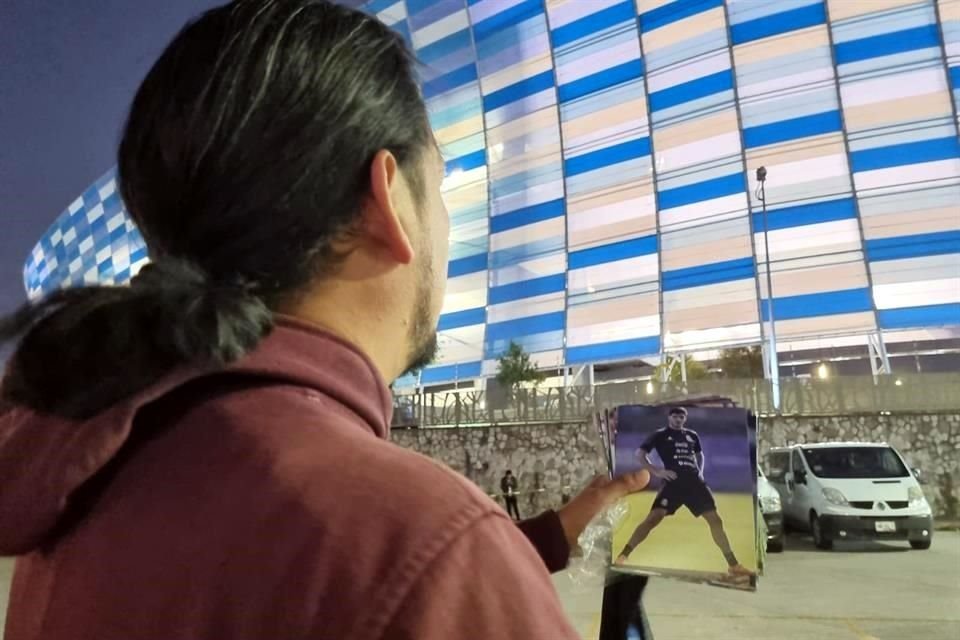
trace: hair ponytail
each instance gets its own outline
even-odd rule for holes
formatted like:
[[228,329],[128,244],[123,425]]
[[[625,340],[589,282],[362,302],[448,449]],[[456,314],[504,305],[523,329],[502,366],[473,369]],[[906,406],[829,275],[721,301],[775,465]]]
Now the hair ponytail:
[[145,388],[180,366],[221,367],[251,351],[272,328],[272,314],[252,288],[243,282],[217,283],[189,262],[167,259],[146,266],[128,287],[89,287],[57,291],[38,303],[29,304],[0,321],[0,343],[23,336],[10,361],[0,392],[4,399],[45,412],[77,418],[88,417]]

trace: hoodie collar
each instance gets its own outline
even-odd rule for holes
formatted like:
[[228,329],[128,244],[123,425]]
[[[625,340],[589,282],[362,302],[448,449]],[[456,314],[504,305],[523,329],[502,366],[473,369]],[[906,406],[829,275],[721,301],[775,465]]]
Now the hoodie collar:
[[390,391],[372,362],[354,346],[316,326],[284,317],[278,318],[276,327],[254,352],[224,370],[187,369],[174,372],[154,385],[87,420],[73,420],[36,412],[21,406],[0,406],[0,555],[17,555],[33,550],[52,531],[68,506],[71,496],[114,458],[129,438],[135,418],[141,409],[187,383],[202,378],[221,375],[242,375],[261,380],[266,384],[288,384],[329,397],[357,414],[373,434],[382,439],[388,438],[393,405]]

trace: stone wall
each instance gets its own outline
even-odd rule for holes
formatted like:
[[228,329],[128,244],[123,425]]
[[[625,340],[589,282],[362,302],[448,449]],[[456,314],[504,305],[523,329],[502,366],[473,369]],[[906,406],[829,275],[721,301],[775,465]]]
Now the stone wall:
[[[590,426],[581,424],[539,424],[518,426],[395,430],[392,439],[402,446],[409,447],[443,462],[469,478],[490,494],[499,493],[499,479],[507,468],[518,477],[522,494],[520,504],[522,515],[532,514],[560,504],[564,495],[586,483],[589,478],[605,469],[599,438]],[[759,437],[761,459],[770,447],[798,443],[833,441],[886,441],[901,451],[911,466],[920,469],[924,478],[924,490],[938,514],[956,518],[960,493],[960,413],[779,417],[762,419]]]
[[467,477],[491,495],[499,494],[500,477],[509,468],[518,479],[520,495],[519,504],[521,514],[525,517],[562,504],[565,487],[579,488],[595,475],[606,471],[602,450],[597,433],[581,424],[547,424],[498,427],[476,427],[452,429],[413,429],[392,431],[392,440],[399,445],[413,449],[440,461]]

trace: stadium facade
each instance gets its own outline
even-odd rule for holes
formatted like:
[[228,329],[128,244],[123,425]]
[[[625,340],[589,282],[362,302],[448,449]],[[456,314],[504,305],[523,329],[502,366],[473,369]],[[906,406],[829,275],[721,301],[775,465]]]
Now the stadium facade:
[[[364,5],[408,39],[422,65],[423,89],[436,133],[448,159],[445,195],[452,222],[448,291],[441,324],[441,361],[421,373],[420,384],[434,385],[489,376],[510,341],[520,342],[543,368],[641,360],[762,343],[769,335],[771,306],[779,351],[862,346],[882,355],[886,345],[935,341],[960,335],[960,0],[558,0],[374,0]],[[96,282],[123,283],[148,259],[142,240],[125,214],[111,170],[65,210],[30,255],[24,270],[31,298],[58,287]],[[765,214],[755,174],[765,167]]]

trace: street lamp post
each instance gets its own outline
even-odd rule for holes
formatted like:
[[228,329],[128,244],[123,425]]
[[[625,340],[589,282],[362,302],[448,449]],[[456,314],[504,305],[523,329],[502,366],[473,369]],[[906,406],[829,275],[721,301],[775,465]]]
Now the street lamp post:
[[756,171],[758,186],[755,196],[760,200],[762,207],[763,230],[765,257],[766,283],[767,292],[766,301],[766,312],[769,329],[767,333],[768,341],[767,374],[772,386],[772,397],[774,409],[780,411],[780,392],[779,369],[773,299],[770,250],[769,245],[769,228],[765,192],[765,183],[767,175],[767,169],[761,165]]

